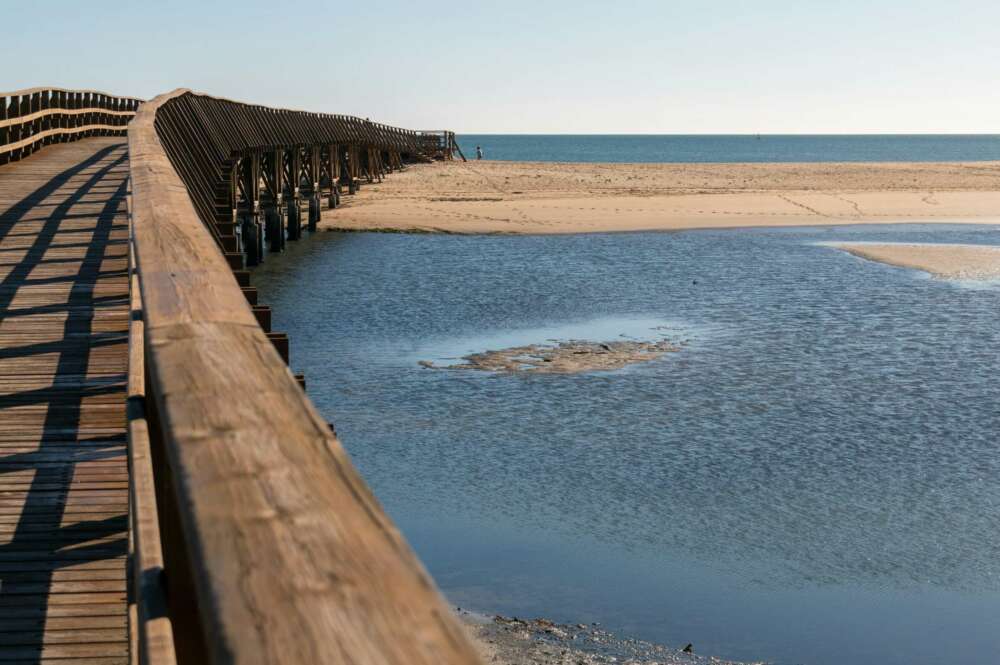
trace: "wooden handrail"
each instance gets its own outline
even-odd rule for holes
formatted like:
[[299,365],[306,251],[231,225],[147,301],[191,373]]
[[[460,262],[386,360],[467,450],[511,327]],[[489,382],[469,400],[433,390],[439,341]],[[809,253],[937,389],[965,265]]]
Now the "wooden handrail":
[[[157,132],[158,113],[188,92],[180,89],[143,104],[128,128],[135,251],[142,301],[146,407],[154,463],[160,448],[163,463],[155,465],[164,548],[167,589],[178,659],[181,663],[439,665],[479,663],[472,645],[407,544],[351,464],[348,456],[260,328],[225,259],[199,215]],[[280,112],[274,114],[274,145],[293,138],[282,129]],[[233,123],[248,123],[252,118],[233,109]],[[178,151],[198,147],[174,144],[170,155],[182,159]]]
[[133,593],[129,614],[131,642],[130,647],[136,661],[148,665],[177,665],[176,656],[164,582],[164,562],[153,468],[152,449],[145,409],[145,346],[141,291],[136,267],[131,218],[131,197],[129,197],[129,280],[130,301],[128,378],[127,385],[127,424],[129,475],[129,507],[131,554],[131,577]]
[[134,115],[134,111],[119,111],[104,109],[94,107],[92,108],[69,109],[57,108],[50,108],[35,112],[22,117],[0,120],[0,128],[8,127],[29,122],[43,118],[47,116],[64,115],[79,115],[91,113],[100,113],[104,115],[115,116],[124,116],[130,118]]

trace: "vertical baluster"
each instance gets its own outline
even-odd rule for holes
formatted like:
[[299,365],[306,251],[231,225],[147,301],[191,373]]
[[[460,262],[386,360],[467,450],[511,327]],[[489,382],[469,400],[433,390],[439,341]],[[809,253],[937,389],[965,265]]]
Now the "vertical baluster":
[[60,111],[58,114],[53,116],[52,126],[60,130],[58,134],[53,139],[54,142],[64,143],[66,139],[63,130],[65,126],[65,117],[61,110],[64,109],[64,91],[53,91],[51,98],[51,107]]
[[[94,105],[96,96],[89,92],[86,92],[83,101],[85,108],[89,110],[85,115],[86,120],[84,124],[88,126],[95,124],[95,116],[92,110]],[[81,135],[88,137],[95,135],[93,130],[87,130]]]
[[112,111],[117,112],[111,116],[112,120],[111,124],[117,127],[123,124],[122,121],[125,118],[116,113],[124,110],[122,107],[122,102],[121,98],[114,97],[110,99],[110,107]]
[[[103,112],[107,107],[107,99],[106,95],[100,94],[96,96],[97,101],[96,108],[100,109],[95,120],[97,124],[103,125],[107,124],[107,115]],[[108,130],[96,130],[95,135],[105,136],[109,135]]]
[[[63,93],[62,108],[68,111],[73,109],[73,93],[68,91]],[[74,116],[70,113],[63,114],[63,122],[62,126],[64,129],[69,130],[76,126]],[[67,132],[65,135],[64,141],[72,141],[72,136]]]
[[[10,133],[8,127],[0,127],[0,164],[4,164],[9,161],[8,152],[4,146],[11,142],[9,136]],[[9,98],[0,95],[0,124],[7,120],[8,116],[8,108]]]
[[[88,119],[87,114],[82,112],[75,115],[76,123],[75,128],[80,129],[84,127],[88,124]],[[86,108],[87,104],[86,93],[79,92],[81,93],[77,93],[77,109],[82,110]],[[86,135],[83,131],[78,133],[74,133],[74,140],[77,140]]]
[[[108,126],[115,124],[110,120],[115,116],[113,116],[107,112],[112,109],[112,98],[107,95],[102,95],[102,103],[101,108],[105,111],[102,115],[101,124]],[[114,130],[103,130],[103,135],[112,136],[118,134]]]
[[[8,118],[15,121],[20,115],[20,98],[16,95],[11,95],[8,106]],[[19,124],[14,124],[9,127],[8,137],[10,143],[18,142],[22,137],[23,131]],[[15,161],[19,158],[20,150],[11,150],[8,156],[8,161]]]
[[[71,98],[70,107],[75,110],[80,109],[80,101],[81,93],[73,92],[69,94]],[[72,128],[75,129],[80,126],[82,119],[82,115],[75,113],[69,116]],[[77,136],[74,132],[71,136],[70,140],[76,140]]]
[[[26,123],[27,137],[33,139],[25,147],[22,152],[22,157],[26,157],[35,151],[35,137],[38,132],[39,121],[35,119]],[[38,110],[39,104],[39,93],[35,92],[23,98],[22,112],[22,116],[28,116]]]
[[[49,107],[50,91],[42,91],[39,95],[39,102],[38,106],[40,111],[47,111]],[[38,122],[38,129],[41,134],[45,132],[51,127],[51,117],[46,114],[41,117]],[[44,136],[38,145],[39,149],[44,146],[50,144],[53,139],[49,136]]]
[[[22,118],[30,114],[31,99],[29,95],[21,95],[19,98],[19,105],[18,116]],[[31,133],[30,123],[21,123],[19,126],[20,139],[25,140],[29,138]],[[30,149],[23,147],[17,151],[17,158],[20,159],[26,156],[30,153]]]

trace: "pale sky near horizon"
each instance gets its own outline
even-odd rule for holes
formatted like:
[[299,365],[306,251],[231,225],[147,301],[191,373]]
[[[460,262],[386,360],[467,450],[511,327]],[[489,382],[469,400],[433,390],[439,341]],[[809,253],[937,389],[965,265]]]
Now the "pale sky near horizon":
[[181,86],[236,99],[302,109],[353,114],[416,129],[448,128],[464,133],[866,133],[1000,132],[1000,2],[899,0],[717,0],[711,2],[544,0],[485,3],[442,1],[316,2],[176,0],[153,3],[51,0],[38,9],[12,0],[0,0],[6,30],[0,49],[4,64],[0,91],[42,85],[91,88],[146,97]]

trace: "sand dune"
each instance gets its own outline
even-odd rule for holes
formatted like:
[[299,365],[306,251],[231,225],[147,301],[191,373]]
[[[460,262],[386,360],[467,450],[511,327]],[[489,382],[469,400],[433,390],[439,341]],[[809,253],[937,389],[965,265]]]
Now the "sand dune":
[[466,163],[458,162],[413,166],[379,184],[366,186],[342,208],[325,214],[323,227],[347,230],[399,230],[462,233],[564,233],[709,228],[915,222],[1000,223],[1000,163],[639,164],[571,164],[487,161]]

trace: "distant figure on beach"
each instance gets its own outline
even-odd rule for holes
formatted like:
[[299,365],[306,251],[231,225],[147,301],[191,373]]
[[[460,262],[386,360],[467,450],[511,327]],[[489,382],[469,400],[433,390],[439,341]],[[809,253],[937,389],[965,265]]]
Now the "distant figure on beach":
[[476,149],[476,156],[477,160],[481,160],[483,157],[483,152],[481,146],[477,146]]

